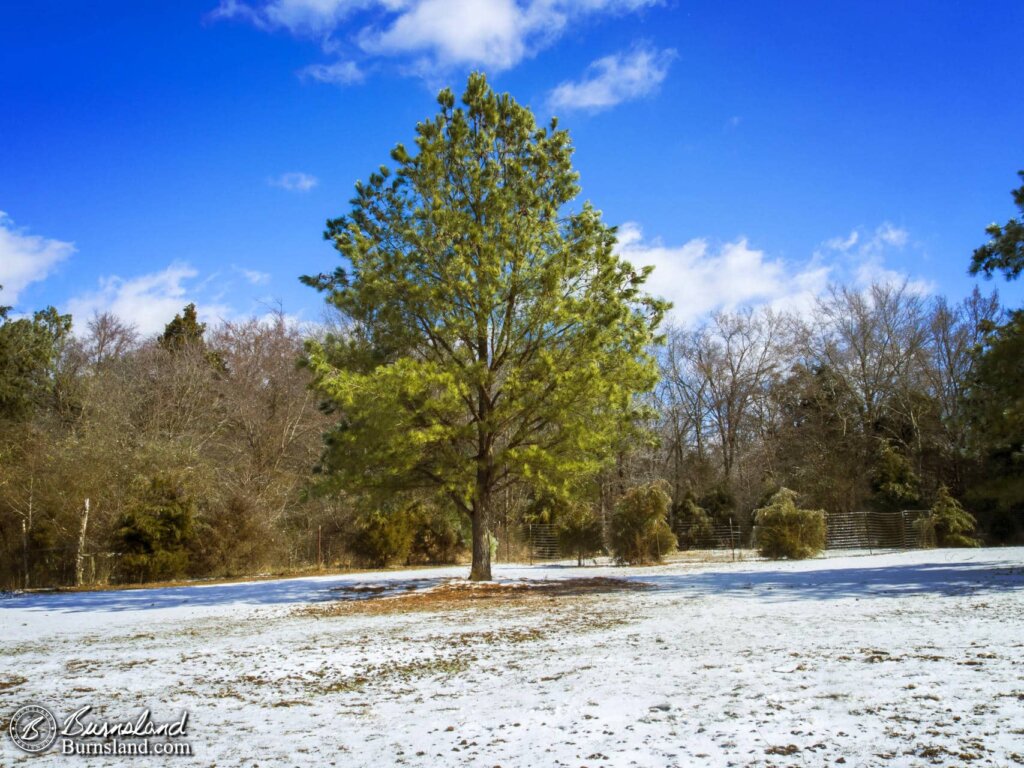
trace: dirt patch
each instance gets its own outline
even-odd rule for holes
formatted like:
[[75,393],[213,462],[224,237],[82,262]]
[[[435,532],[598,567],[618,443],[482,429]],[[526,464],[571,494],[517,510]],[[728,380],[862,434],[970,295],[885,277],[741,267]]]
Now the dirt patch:
[[518,604],[533,601],[557,601],[561,599],[626,591],[638,591],[654,588],[649,584],[636,581],[603,577],[556,580],[523,580],[511,582],[483,582],[453,581],[433,588],[377,597],[371,594],[356,600],[349,599],[327,604],[319,604],[299,609],[299,613],[319,617],[341,615],[375,615],[430,611],[444,611],[486,605]]
[[21,686],[27,682],[27,678],[17,675],[0,677],[0,691],[2,691]]

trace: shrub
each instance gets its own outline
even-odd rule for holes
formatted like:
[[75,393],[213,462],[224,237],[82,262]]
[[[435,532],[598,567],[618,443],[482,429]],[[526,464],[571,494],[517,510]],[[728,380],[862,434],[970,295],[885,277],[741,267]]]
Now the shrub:
[[253,499],[240,493],[234,493],[224,503],[209,510],[196,523],[190,557],[192,569],[199,572],[221,575],[238,575],[257,572],[274,560],[275,550],[278,543],[276,533]]
[[438,506],[430,504],[415,504],[408,512],[412,535],[408,561],[412,563],[445,564],[458,562],[459,555],[466,550],[469,539],[468,520],[454,508]]
[[584,558],[589,557],[604,550],[602,525],[589,504],[576,503],[567,505],[560,515],[557,527],[559,546],[563,554],[576,557],[578,565],[582,566]]
[[363,513],[356,519],[348,538],[348,548],[356,559],[372,567],[386,567],[390,562],[399,561],[404,562],[409,557],[413,538],[413,531],[408,513],[404,510],[386,511],[376,509]]
[[180,577],[185,573],[189,563],[187,548],[192,538],[196,504],[177,480],[162,474],[152,479],[146,489],[134,500],[120,520],[115,538],[124,555],[120,564],[127,578],[138,582]]
[[774,494],[767,506],[755,510],[754,519],[757,526],[757,542],[761,555],[770,558],[802,559],[814,556],[825,548],[825,514],[823,510],[799,509],[796,505],[796,492],[783,488]]
[[941,486],[935,503],[926,515],[915,521],[915,526],[918,530],[923,546],[957,547],[979,547],[979,541],[972,536],[976,528],[976,519],[954,498],[950,495],[946,486]]
[[668,523],[668,513],[670,502],[664,483],[659,482],[634,487],[628,490],[616,505],[611,518],[609,531],[611,548],[618,562],[633,564],[660,561],[664,555],[676,549],[677,541]]
[[713,530],[711,518],[705,510],[698,504],[689,492],[674,509],[674,529],[679,539],[679,543],[682,548],[691,548],[698,547],[712,536]]

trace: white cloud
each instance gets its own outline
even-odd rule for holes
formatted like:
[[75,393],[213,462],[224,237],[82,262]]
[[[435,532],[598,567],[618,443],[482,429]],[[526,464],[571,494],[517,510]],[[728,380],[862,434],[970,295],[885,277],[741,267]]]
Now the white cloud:
[[299,71],[300,77],[326,83],[338,85],[347,85],[360,82],[365,79],[365,74],[354,61],[338,61],[331,64],[315,64],[305,67]]
[[496,69],[507,69],[522,59],[526,54],[527,36],[520,8],[514,0],[418,0],[387,26],[380,29],[372,27],[364,29],[360,36],[361,48],[372,53],[387,54],[432,54],[443,63],[481,63]]
[[552,108],[568,110],[579,109],[594,111],[611,107],[623,102],[643,97],[655,92],[668,73],[668,69],[676,53],[670,49],[660,51],[641,46],[630,51],[615,54],[598,59],[589,65],[582,79],[576,82],[563,82],[550,93],[548,101]]
[[15,227],[14,223],[4,212],[0,212],[0,304],[17,305],[20,293],[30,284],[45,279],[58,263],[72,255],[76,249],[72,243],[30,234]]
[[[423,74],[456,65],[484,66],[493,72],[510,68],[556,41],[574,24],[589,17],[632,12],[662,0],[269,0],[247,3],[236,0],[222,0],[211,17],[240,19],[266,30],[282,29],[294,35],[318,40],[325,51],[338,52],[347,46],[365,57],[396,57],[405,67]],[[353,62],[339,62],[341,75],[354,74]]]
[[658,241],[645,241],[639,225],[628,223],[619,228],[618,254],[636,266],[655,266],[647,285],[650,292],[673,302],[672,316],[681,321],[690,321],[717,310],[731,310],[747,305],[770,305],[780,308],[807,305],[828,286],[830,269],[815,260],[795,267],[780,259],[770,259],[763,251],[751,248],[747,240],[742,238],[713,248],[706,239],[693,239],[680,246],[666,246]]
[[868,234],[856,229],[848,235],[831,239],[822,244],[806,262],[793,262],[770,257],[763,251],[754,248],[743,238],[714,247],[706,239],[693,239],[679,246],[667,246],[657,240],[646,240],[638,224],[628,223],[619,228],[617,253],[636,266],[655,266],[647,285],[649,292],[673,302],[672,316],[683,322],[695,320],[717,310],[731,311],[741,307],[765,305],[777,309],[787,309],[802,313],[809,311],[831,283],[843,283],[864,289],[874,282],[907,283],[909,289],[923,295],[933,292],[934,284],[887,266],[885,260],[910,243],[908,231],[886,223]]
[[80,324],[97,312],[111,312],[123,320],[135,324],[141,333],[147,335],[161,332],[169,321],[188,303],[196,302],[201,320],[233,317],[233,311],[225,305],[199,302],[195,295],[202,287],[188,287],[187,283],[198,276],[198,271],[187,264],[175,263],[161,271],[128,278],[113,276],[100,278],[98,290],[83,293],[67,302],[67,309]]
[[314,176],[301,172],[288,172],[269,180],[270,185],[282,188],[288,191],[299,192],[307,192],[317,186],[320,181]]

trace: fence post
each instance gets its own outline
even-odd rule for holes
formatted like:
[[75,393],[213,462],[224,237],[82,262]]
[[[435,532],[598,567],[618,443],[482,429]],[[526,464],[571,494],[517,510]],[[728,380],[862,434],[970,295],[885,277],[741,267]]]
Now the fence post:
[[75,560],[75,586],[82,586],[84,573],[83,554],[85,548],[87,528],[90,506],[90,500],[86,497],[81,515],[80,528]]

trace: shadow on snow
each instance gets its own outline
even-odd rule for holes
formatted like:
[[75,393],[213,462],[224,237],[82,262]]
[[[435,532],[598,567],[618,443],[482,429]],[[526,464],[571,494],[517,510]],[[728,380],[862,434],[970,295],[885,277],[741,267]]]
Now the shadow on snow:
[[422,589],[448,581],[451,577],[396,579],[369,581],[364,578],[340,577],[316,577],[250,582],[241,582],[211,585],[185,585],[178,587],[142,588],[94,591],[20,594],[0,601],[0,624],[4,609],[23,609],[64,612],[125,611],[161,609],[180,607],[204,607],[235,604],[254,605],[273,605],[311,603],[342,600],[358,600],[397,594],[416,589]]
[[848,598],[870,599],[891,597],[926,596],[944,596],[1024,590],[1024,566],[1018,562],[990,562],[980,563],[920,563],[916,564],[826,568],[818,570],[734,570],[687,574],[651,574],[639,578],[663,590],[689,592],[696,596],[745,596],[765,600],[832,600]]
[[[728,569],[674,574],[649,571],[643,573],[606,571],[607,575],[649,583],[661,591],[689,593],[695,597],[722,596],[769,600],[831,600],[849,598],[873,599],[914,596],[946,596],[1024,590],[1024,564],[1008,561],[948,563],[943,562],[807,569],[799,566],[793,570]],[[424,578],[385,578],[321,577],[178,587],[19,595],[0,601],[0,622],[5,608],[66,612],[126,611],[237,604],[274,605],[364,599],[428,588],[452,580],[454,573]],[[586,578],[588,568],[514,567],[516,577],[528,574],[538,579],[546,576]],[[504,568],[495,568],[500,579]]]

